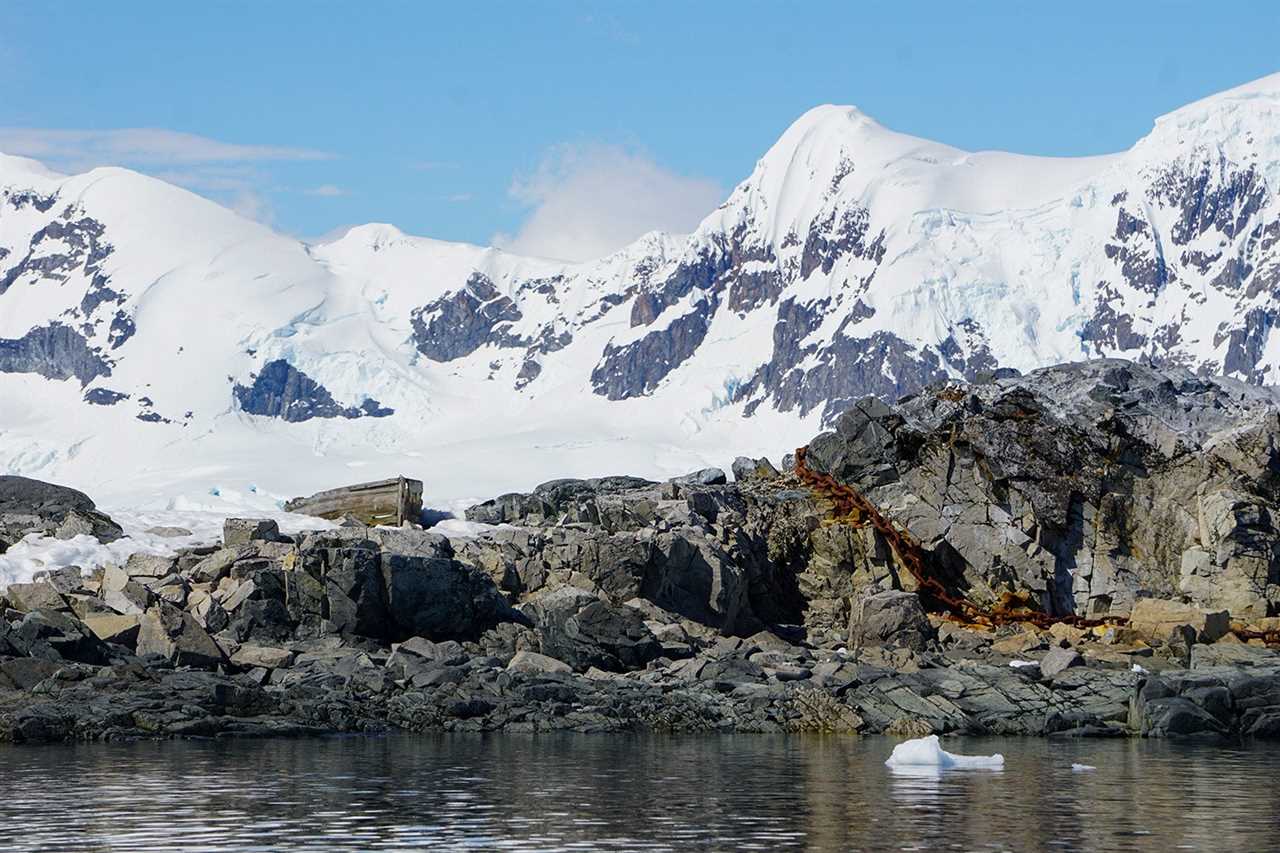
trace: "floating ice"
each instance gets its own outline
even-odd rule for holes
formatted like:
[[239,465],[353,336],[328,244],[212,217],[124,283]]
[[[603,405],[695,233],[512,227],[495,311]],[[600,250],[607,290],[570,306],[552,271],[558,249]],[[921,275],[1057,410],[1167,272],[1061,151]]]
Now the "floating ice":
[[1002,754],[987,756],[969,756],[953,754],[941,749],[937,735],[931,735],[923,738],[908,740],[895,746],[890,757],[885,763],[890,767],[923,767],[969,769],[999,769],[1003,767],[1004,761]]
[[1073,772],[1084,772],[1093,771],[1098,769],[1094,766],[1078,763],[1074,763],[1070,766]]

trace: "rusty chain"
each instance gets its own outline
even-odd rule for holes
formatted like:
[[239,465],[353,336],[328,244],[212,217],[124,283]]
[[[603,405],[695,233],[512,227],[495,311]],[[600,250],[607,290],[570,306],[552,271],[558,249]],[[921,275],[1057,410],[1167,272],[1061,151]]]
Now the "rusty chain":
[[[856,489],[807,466],[807,446],[796,449],[794,470],[797,477],[810,489],[833,506],[833,521],[856,527],[872,526],[888,545],[899,563],[913,578],[926,609],[962,623],[992,627],[1014,623],[1028,623],[1043,629],[1059,623],[1081,628],[1127,625],[1129,619],[1119,616],[1090,619],[1073,614],[1056,616],[1027,606],[1027,597],[1006,593],[996,605],[985,607],[964,595],[952,594],[941,581],[931,575],[926,565],[924,549],[906,528],[895,525],[869,500]],[[1242,641],[1259,640],[1270,646],[1280,645],[1280,630],[1252,630],[1233,624],[1229,630]]]
[[795,451],[795,473],[805,485],[832,505],[835,521],[857,527],[872,526],[887,543],[899,563],[912,576],[925,608],[964,623],[991,627],[1018,622],[1030,623],[1040,628],[1047,628],[1055,624],[1065,624],[1080,628],[1127,624],[1124,616],[1090,619],[1072,614],[1057,616],[1028,607],[1025,597],[1007,594],[995,606],[985,607],[965,596],[951,593],[941,581],[931,575],[927,568],[923,548],[907,529],[898,527],[883,515],[874,504],[853,487],[838,481],[828,474],[815,471],[807,465],[807,446]]

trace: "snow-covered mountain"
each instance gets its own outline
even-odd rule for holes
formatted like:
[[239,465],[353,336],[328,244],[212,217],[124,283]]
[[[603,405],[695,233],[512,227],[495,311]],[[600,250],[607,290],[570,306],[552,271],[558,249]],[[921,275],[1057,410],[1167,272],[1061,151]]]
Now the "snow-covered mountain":
[[554,476],[622,471],[654,475],[800,444],[852,400],[868,393],[894,397],[936,380],[1106,355],[1272,383],[1280,376],[1280,132],[1280,74],[1171,112],[1126,153],[1066,160],[960,150],[890,131],[852,107],[818,106],[790,127],[723,204],[690,235],[651,234],[607,258],[575,265],[408,236],[385,224],[357,227],[330,244],[307,246],[164,182],[114,167],[62,177],[26,159],[0,157],[0,469],[69,483],[97,494],[153,504],[196,503],[257,490],[265,499],[400,471],[423,477],[435,499],[480,497]]

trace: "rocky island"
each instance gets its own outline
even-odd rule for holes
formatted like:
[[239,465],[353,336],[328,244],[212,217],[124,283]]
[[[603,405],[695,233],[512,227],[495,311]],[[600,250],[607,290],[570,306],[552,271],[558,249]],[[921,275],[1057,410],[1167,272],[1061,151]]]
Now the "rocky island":
[[[932,386],[892,404],[870,397],[851,407],[809,444],[803,464],[860,494],[918,549],[923,570],[953,596],[993,612],[1019,601],[1028,618],[968,620],[937,606],[883,530],[837,508],[798,472],[794,455],[735,461],[731,477],[712,468],[659,483],[626,475],[551,482],[471,507],[463,533],[356,525],[283,536],[272,521],[229,518],[222,542],[163,556],[140,554],[86,573],[73,566],[9,586],[0,597],[0,742],[288,735],[381,730],[790,731],[1243,738],[1280,737],[1280,653],[1266,644],[1280,636],[1280,397],[1269,388],[1110,359]],[[0,551],[26,535],[119,537],[121,530],[80,492],[22,478],[0,477]]]

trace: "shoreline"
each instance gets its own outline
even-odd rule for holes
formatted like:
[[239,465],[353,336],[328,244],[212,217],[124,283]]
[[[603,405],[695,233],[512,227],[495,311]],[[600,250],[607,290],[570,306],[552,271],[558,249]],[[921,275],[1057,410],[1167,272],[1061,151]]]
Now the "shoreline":
[[[1038,664],[1013,668],[991,656],[980,658],[876,649],[852,659],[821,652],[791,656],[759,649],[759,642],[731,640],[703,655],[678,661],[659,660],[646,669],[629,673],[539,671],[530,657],[469,656],[453,643],[411,642],[388,653],[335,646],[328,655],[305,651],[274,685],[251,670],[233,675],[136,661],[101,667],[27,659],[26,671],[42,678],[21,691],[0,691],[0,740],[19,743],[144,739],[309,736],[351,733],[435,732],[724,733],[832,733],[910,737],[928,735],[1086,737],[1169,737],[1236,743],[1280,737],[1280,657],[1268,650],[1236,645],[1197,647],[1193,668],[1141,673],[1086,659],[1046,677]],[[1213,656],[1226,650],[1255,657],[1253,665],[1225,665]],[[771,673],[757,662],[771,654]]]

